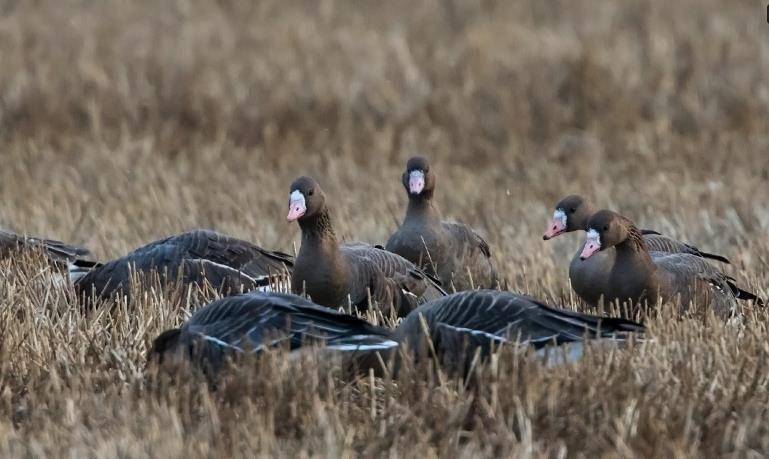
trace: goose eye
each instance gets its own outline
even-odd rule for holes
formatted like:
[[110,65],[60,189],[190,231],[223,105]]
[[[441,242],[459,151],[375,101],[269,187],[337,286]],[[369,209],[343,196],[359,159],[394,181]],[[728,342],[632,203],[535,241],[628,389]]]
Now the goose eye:
[[571,213],[575,213],[576,212],[576,208],[572,208],[568,211]]
[[314,189],[310,189],[307,194],[309,195],[307,196],[312,196],[314,193]]
[[604,231],[608,231],[609,227],[608,225],[604,225],[603,230]]

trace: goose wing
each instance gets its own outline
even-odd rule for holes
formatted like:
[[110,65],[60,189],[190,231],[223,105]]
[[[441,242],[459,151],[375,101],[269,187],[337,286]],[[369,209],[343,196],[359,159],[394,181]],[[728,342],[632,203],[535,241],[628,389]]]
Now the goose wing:
[[191,357],[202,359],[215,367],[222,364],[224,359],[233,353],[259,352],[267,348],[286,344],[289,350],[295,350],[312,343],[324,343],[327,349],[341,351],[379,351],[397,346],[390,331],[370,324],[364,320],[317,305],[303,298],[288,294],[255,292],[224,298],[213,302],[196,312],[181,328],[178,341]]
[[78,259],[91,256],[91,252],[87,248],[51,239],[44,239],[20,235],[9,231],[0,230],[0,253],[5,255],[16,250],[27,248],[40,248],[46,251],[52,259],[70,262],[74,262]]
[[445,295],[438,281],[417,268],[410,262],[396,254],[389,252],[378,246],[373,246],[358,242],[342,244],[341,249],[349,264],[351,276],[351,286],[350,290],[352,301],[357,304],[367,301],[368,293],[380,304],[392,304],[396,309],[399,315],[404,315],[419,304]]
[[197,230],[178,235],[174,243],[186,248],[186,253],[189,258],[210,260],[212,262],[240,270],[252,277],[257,278],[285,273],[289,273],[293,265],[293,257],[281,252],[267,250],[249,242],[212,231],[204,230]]
[[680,253],[689,254],[702,258],[715,260],[724,263],[729,264],[730,262],[726,257],[716,254],[705,252],[694,246],[658,233],[642,233],[644,236],[644,240],[650,252]]
[[398,328],[397,333],[402,340],[418,346],[418,341],[425,336],[425,325],[429,331],[429,337],[441,353],[453,355],[463,349],[479,349],[486,355],[494,345],[515,342],[520,342],[538,348],[548,345],[580,341],[586,338],[608,338],[622,340],[631,332],[643,332],[643,326],[628,320],[595,316],[552,307],[533,298],[516,293],[493,290],[481,290],[460,292],[429,303],[412,312]]

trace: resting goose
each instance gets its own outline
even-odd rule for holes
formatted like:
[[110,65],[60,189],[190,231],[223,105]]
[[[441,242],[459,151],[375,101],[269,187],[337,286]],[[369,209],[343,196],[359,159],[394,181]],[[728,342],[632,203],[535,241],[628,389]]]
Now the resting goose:
[[436,178],[427,160],[422,157],[413,157],[407,161],[406,170],[402,176],[402,182],[407,191],[409,200],[405,218],[402,225],[388,240],[386,246],[387,250],[398,254],[421,267],[428,273],[436,275],[445,287],[453,286],[457,290],[469,289],[474,287],[497,288],[497,274],[492,262],[489,246],[473,229],[464,224],[444,222],[438,208],[433,202]]
[[[480,290],[459,292],[421,306],[406,317],[396,329],[395,336],[401,345],[405,344],[418,355],[427,351],[422,341],[426,331],[438,357],[453,365],[463,365],[479,349],[482,356],[488,355],[493,348],[503,344],[519,343],[539,350],[546,346],[572,343],[579,344],[585,339],[601,339],[617,343],[625,341],[631,333],[643,333],[645,329],[641,324],[626,319],[594,316],[554,307],[528,296],[507,291],[493,290]],[[571,357],[579,358],[579,353]]]
[[219,371],[228,358],[238,355],[258,353],[266,349],[286,346],[291,352],[307,345],[323,344],[327,350],[349,353],[358,358],[368,353],[388,350],[397,346],[390,330],[372,325],[362,319],[319,306],[301,297],[289,294],[254,292],[216,300],[196,312],[181,327],[165,331],[154,340],[149,355],[149,361],[164,362],[176,362],[180,359],[187,359],[197,363],[213,374]]
[[655,304],[658,296],[664,301],[675,301],[679,297],[681,307],[686,308],[691,303],[700,306],[710,306],[719,317],[727,318],[735,312],[737,298],[749,299],[760,302],[755,295],[738,288],[732,279],[701,257],[687,253],[650,252],[641,231],[627,218],[609,210],[601,210],[591,216],[587,225],[587,238],[580,255],[580,260],[588,260],[597,254],[615,248],[610,265],[595,278],[588,296],[593,299],[602,297],[607,301],[630,301],[635,305],[644,303]]
[[[587,260],[580,260],[581,246],[572,259],[569,269],[569,275],[572,287],[581,299],[594,307],[599,302],[600,298],[596,296],[597,292],[605,291],[606,286],[596,285],[607,278],[615,257],[615,249],[607,249],[596,254]],[[589,218],[598,210],[589,200],[579,195],[571,195],[562,199],[556,206],[552,219],[542,239],[548,240],[564,233],[586,230]],[[648,250],[652,252],[683,253],[694,255],[698,257],[729,263],[729,260],[722,256],[703,252],[696,247],[676,240],[651,230],[640,230]]]
[[115,259],[93,269],[76,282],[75,287],[79,294],[89,298],[93,295],[105,299],[118,295],[130,295],[131,272],[146,274],[158,272],[163,283],[180,280],[185,284],[195,284],[202,285],[206,282],[222,294],[234,294],[260,287],[266,287],[281,277],[289,274],[293,264],[292,256],[283,253],[264,249],[249,242],[208,230],[193,230],[155,241],[134,250],[125,256]]
[[327,350],[346,353],[362,368],[377,368],[376,354],[381,354],[382,362],[399,355],[391,352],[402,346],[418,359],[433,356],[432,352],[425,354],[424,338],[429,337],[436,355],[448,369],[465,370],[469,359],[479,350],[482,356],[487,356],[493,348],[506,344],[519,343],[541,351],[549,346],[573,343],[577,352],[571,352],[571,359],[579,359],[585,338],[618,345],[628,339],[631,333],[644,334],[643,325],[624,319],[600,317],[554,308],[528,296],[496,290],[478,290],[461,292],[434,300],[412,311],[394,332],[371,324],[362,319],[317,305],[303,298],[288,294],[254,292],[217,300],[199,310],[181,327],[165,331],[154,340],[147,361],[163,363],[167,362],[192,361],[215,375],[229,357],[257,353],[269,348],[284,346],[293,352],[308,344],[323,344]]
[[90,261],[84,258],[91,256],[91,252],[87,249],[83,247],[61,242],[56,240],[43,239],[21,235],[5,230],[0,229],[0,257],[5,258],[12,256],[20,251],[29,250],[41,250],[52,263],[63,267],[68,266],[69,268],[71,280],[75,281],[82,268],[88,268],[94,266],[94,262]]
[[420,303],[445,295],[438,282],[416,268],[414,264],[396,254],[362,242],[339,242],[334,231],[324,192],[316,181],[309,177],[300,177],[293,182],[290,189],[288,220],[298,222],[302,235],[301,246],[295,262],[292,278],[292,288],[295,293],[306,293],[315,302],[324,306],[335,308],[349,304],[361,310],[368,309],[369,297],[385,309],[392,305],[398,315],[403,316]]
[[83,257],[90,256],[91,252],[86,248],[61,242],[56,240],[43,239],[21,235],[5,230],[0,229],[0,257],[7,257],[19,250],[39,248],[44,250],[47,254],[55,260],[70,262]]

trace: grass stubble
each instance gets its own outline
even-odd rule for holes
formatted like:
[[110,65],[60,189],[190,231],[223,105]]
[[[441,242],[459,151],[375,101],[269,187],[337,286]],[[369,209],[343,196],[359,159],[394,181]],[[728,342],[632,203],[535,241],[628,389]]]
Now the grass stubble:
[[[559,1],[429,0],[425,2],[185,0],[171,2],[44,0],[0,4],[0,220],[11,229],[87,244],[101,258],[115,257],[142,243],[185,229],[208,226],[276,249],[293,250],[299,231],[284,221],[288,184],[297,175],[314,175],[331,196],[337,232],[347,238],[383,242],[402,217],[406,199],[398,176],[411,153],[428,154],[438,173],[437,199],[446,215],[472,224],[485,235],[510,288],[581,310],[568,286],[567,267],[581,234],[541,242],[541,232],[554,203],[566,193],[582,192],[648,226],[731,258],[730,273],[766,298],[769,294],[769,124],[769,51],[762,5],[751,1],[637,0],[612,4],[595,0]],[[470,384],[435,372],[426,364],[408,366],[397,379],[365,377],[344,382],[338,365],[310,354],[291,359],[277,352],[239,370],[214,391],[192,376],[164,382],[144,375],[144,355],[152,338],[200,306],[193,292],[148,290],[135,302],[83,313],[45,265],[33,259],[30,264],[2,262],[0,271],[0,457],[404,456],[409,457],[721,456],[754,457],[769,453],[769,312],[747,307],[742,326],[726,325],[710,317],[675,319],[669,307],[647,319],[652,339],[627,352],[597,350],[578,363],[550,368],[505,350],[475,371]]]

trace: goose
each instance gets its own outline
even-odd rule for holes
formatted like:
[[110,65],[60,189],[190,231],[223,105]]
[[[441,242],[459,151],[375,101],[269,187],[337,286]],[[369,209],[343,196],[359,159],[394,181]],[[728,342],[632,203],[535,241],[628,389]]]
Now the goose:
[[74,282],[86,272],[99,264],[89,259],[92,255],[90,250],[84,247],[55,240],[22,235],[6,230],[0,229],[0,257],[5,258],[12,257],[22,251],[37,250],[42,252],[53,265],[61,268],[68,273],[70,282]]
[[290,351],[296,351],[306,346],[321,344],[328,350],[362,356],[374,352],[384,352],[397,346],[390,330],[373,325],[362,319],[315,304],[304,298],[291,294],[271,292],[250,292],[213,301],[193,314],[181,327],[166,330],[154,340],[149,353],[148,362],[162,363],[167,362],[193,361],[214,376],[229,358],[239,355],[256,354],[267,349],[285,346]]
[[290,187],[288,222],[297,221],[301,231],[301,245],[295,261],[291,282],[293,293],[307,294],[314,302],[327,307],[336,308],[351,305],[360,310],[367,310],[370,298],[387,312],[403,316],[419,304],[446,294],[438,281],[420,270],[412,263],[398,255],[387,251],[382,247],[356,241],[348,242],[339,242],[333,227],[331,216],[326,203],[326,196],[317,181],[310,177],[303,176],[295,180]]
[[9,231],[0,229],[0,257],[7,257],[19,250],[39,248],[44,250],[46,254],[56,260],[60,260],[70,262],[82,257],[86,257],[91,256],[91,252],[86,248],[79,246],[70,244],[55,240],[33,237],[22,235]]
[[591,216],[587,225],[587,238],[580,255],[581,262],[614,247],[614,254],[606,270],[596,274],[588,298],[602,298],[607,301],[623,301],[630,300],[633,305],[656,302],[658,295],[664,301],[674,301],[679,298],[681,307],[686,308],[690,303],[709,306],[719,316],[726,319],[734,315],[737,299],[744,299],[762,303],[757,296],[738,287],[733,279],[699,256],[687,253],[650,252],[645,238],[632,221],[617,213],[607,210],[600,210]]
[[549,305],[533,297],[508,291],[483,289],[475,291],[462,291],[430,302],[417,308],[404,319],[395,331],[395,339],[402,345],[408,346],[415,354],[417,359],[424,358],[426,352],[434,352],[425,346],[424,339],[428,337],[437,357],[454,369],[462,368],[477,350],[483,358],[496,347],[518,343],[540,351],[551,346],[570,344],[575,346],[570,351],[570,360],[580,359],[584,339],[595,340],[617,344],[625,342],[631,334],[642,335],[645,330],[643,325],[633,321],[620,318],[603,317],[571,311]]
[[293,265],[293,258],[285,253],[263,249],[255,244],[210,230],[197,229],[177,234],[150,243],[136,249],[126,255],[102,264],[92,269],[75,283],[76,290],[81,297],[107,299],[117,296],[130,296],[130,286],[133,272],[142,274],[159,273],[161,281],[165,284],[180,279],[185,284],[212,285],[219,293],[232,294],[256,288],[268,288],[283,276],[288,276]]
[[[580,359],[585,339],[619,346],[633,335],[642,337],[645,330],[643,325],[625,319],[602,317],[555,308],[526,295],[496,290],[477,290],[460,292],[433,300],[410,312],[394,331],[371,324],[362,319],[315,304],[304,298],[292,294],[253,292],[216,300],[196,312],[180,327],[164,331],[154,340],[148,355],[148,362],[165,363],[193,362],[213,375],[220,370],[228,358],[255,353],[284,345],[289,351],[299,351],[308,345],[322,344],[327,351],[339,352],[350,356],[361,370],[374,369],[391,358],[398,359],[403,355],[394,351],[409,352],[416,360],[435,357],[449,370],[466,371],[469,360],[477,351],[485,358],[498,346],[516,344],[531,347],[540,352],[565,344],[573,346],[568,354],[569,361]],[[435,354],[426,351],[425,338],[429,339]]]
[[457,291],[476,287],[489,288],[497,287],[497,273],[492,260],[489,245],[475,230],[465,224],[445,222],[433,200],[436,183],[436,175],[424,157],[411,157],[402,176],[402,182],[407,192],[409,201],[403,223],[397,231],[391,235],[385,246],[387,250],[398,254],[420,267],[430,274],[436,275],[444,286],[453,286]]
[[[581,246],[573,257],[569,267],[569,276],[572,287],[579,297],[592,306],[596,306],[600,300],[596,293],[605,291],[606,286],[596,284],[608,278],[608,273],[612,266],[615,255],[614,249],[608,249],[595,254],[589,260],[580,260]],[[564,198],[556,205],[552,220],[549,224],[542,239],[548,240],[565,233],[576,231],[586,231],[589,218],[598,210],[591,201],[581,195],[571,195]],[[652,252],[677,253],[685,253],[706,259],[729,263],[729,260],[722,256],[701,251],[696,247],[676,240],[652,230],[644,229],[641,233],[648,250]]]

